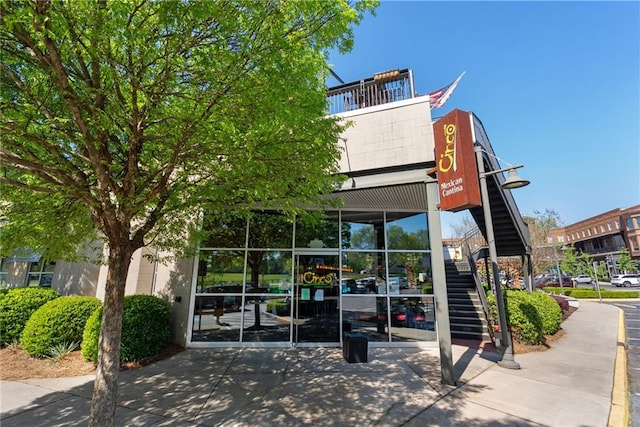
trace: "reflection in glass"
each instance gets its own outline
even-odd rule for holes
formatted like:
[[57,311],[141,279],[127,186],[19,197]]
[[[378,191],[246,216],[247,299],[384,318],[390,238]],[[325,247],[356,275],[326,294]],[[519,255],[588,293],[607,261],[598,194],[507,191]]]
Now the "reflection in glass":
[[292,244],[293,222],[291,219],[277,212],[270,211],[253,213],[249,221],[249,248],[290,248]]
[[[292,257],[290,251],[250,250],[247,255],[247,277],[244,310],[243,341],[270,341],[282,336],[282,332],[275,332],[284,327],[288,328],[290,323],[274,320],[278,316],[282,316],[286,310],[288,317],[290,308]],[[285,341],[290,339],[287,333]]]
[[319,218],[317,216],[309,216],[299,217],[296,219],[295,240],[296,240],[295,247],[300,248],[338,248],[339,230],[339,223],[336,215],[330,216],[326,216]]
[[341,215],[342,219],[342,249],[362,249],[366,250],[377,249],[384,249],[383,214],[378,212],[343,211]]
[[361,333],[367,337],[369,342],[388,342],[388,318],[386,306],[387,297],[379,297],[373,295],[353,296],[344,296],[342,299],[342,327],[343,331],[348,330]]
[[247,218],[244,216],[238,216],[225,212],[219,212],[215,213],[208,213],[203,216],[203,237],[199,247],[203,248],[244,248],[246,245],[246,234]]
[[390,313],[391,337],[393,342],[414,341],[436,341],[435,322],[435,314],[434,299],[431,297],[412,297],[390,298]]
[[241,320],[240,314],[241,296],[223,295],[224,294],[215,295],[207,294],[205,295],[196,295],[195,299],[194,310],[192,341],[239,341],[240,327]]
[[293,319],[295,319],[294,338],[297,342],[335,342],[339,341],[338,284],[338,278],[340,274],[339,259],[337,255],[326,254],[308,255],[301,254],[296,256],[296,283],[294,291],[295,298]]
[[244,251],[225,250],[201,250],[198,262],[198,272],[196,293],[193,314],[193,328],[192,341],[239,341],[241,325],[242,301],[244,266]]
[[244,251],[204,250],[200,252],[198,270],[197,293],[215,293],[226,292],[241,293],[243,280],[244,268]]
[[387,234],[388,249],[415,250],[429,250],[429,243],[427,223],[426,213],[421,213],[404,218],[392,221],[388,221],[386,230]]
[[242,338],[242,342],[285,342],[290,340],[291,310],[291,299],[289,294],[282,293],[280,294],[274,294],[262,295],[257,303],[245,305],[243,324],[244,326]]
[[429,252],[389,252],[389,281],[390,293],[395,294],[401,293],[420,294],[429,294],[433,293],[433,286],[431,270],[431,261]]
[[342,258],[343,268],[343,281],[341,289],[343,294],[385,294],[386,290],[385,261],[384,252],[358,251],[345,251]]
[[[216,230],[203,245],[199,255],[191,341],[210,342],[290,342],[307,343],[340,341],[339,331],[361,332],[372,342],[436,341],[431,265],[426,215],[397,212],[332,211],[327,213],[297,218],[295,226],[296,247],[304,250],[291,249],[294,231],[293,224],[286,217],[268,212],[252,213],[245,218],[223,217],[208,217],[207,224]],[[245,250],[248,223],[249,250]],[[343,221],[341,228],[338,221],[339,216]]]

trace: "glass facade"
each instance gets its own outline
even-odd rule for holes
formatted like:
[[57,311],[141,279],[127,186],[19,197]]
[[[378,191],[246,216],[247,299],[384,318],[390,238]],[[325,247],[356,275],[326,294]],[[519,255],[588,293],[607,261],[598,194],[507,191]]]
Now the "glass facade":
[[204,219],[210,237],[204,239],[199,253],[191,307],[190,342],[205,345],[302,345],[339,345],[343,332],[359,332],[366,336],[370,343],[411,343],[436,341],[433,286],[431,276],[431,250],[426,212],[404,212],[337,210],[301,216],[293,220],[274,212],[253,212],[250,218],[222,218],[210,216]]

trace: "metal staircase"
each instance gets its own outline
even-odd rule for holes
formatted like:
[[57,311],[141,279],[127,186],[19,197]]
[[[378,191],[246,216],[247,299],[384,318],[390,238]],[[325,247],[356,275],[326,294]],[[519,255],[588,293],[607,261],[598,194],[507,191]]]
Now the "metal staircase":
[[471,270],[468,263],[461,262],[445,261],[445,266],[451,335],[452,338],[456,338],[487,341],[492,341],[488,328],[488,323],[480,296],[474,282]]

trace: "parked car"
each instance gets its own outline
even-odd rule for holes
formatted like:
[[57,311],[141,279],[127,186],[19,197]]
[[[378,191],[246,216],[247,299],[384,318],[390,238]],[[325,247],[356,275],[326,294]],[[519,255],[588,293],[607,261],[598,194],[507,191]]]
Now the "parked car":
[[341,278],[342,293],[348,293],[352,294],[357,293],[366,293],[366,288],[364,284],[358,283],[355,279],[351,278]]
[[389,283],[391,287],[395,286],[399,289],[407,289],[408,287],[408,279],[405,277],[390,277],[389,279]]
[[[553,287],[560,287],[560,282],[557,274],[545,273],[546,274],[539,275],[534,278],[534,285],[536,288]],[[562,274],[562,287],[574,287],[574,283],[568,275]]]
[[591,276],[582,274],[583,275],[578,275],[572,278],[572,280],[574,284],[575,287],[579,284],[586,284],[591,285],[595,284],[596,281]]
[[636,274],[625,274],[621,275],[612,276],[611,285],[616,285],[614,286],[619,287],[640,286],[640,275]]
[[358,280],[357,279],[357,284],[362,285],[365,287],[365,293],[377,293],[376,282],[376,277],[368,277]]

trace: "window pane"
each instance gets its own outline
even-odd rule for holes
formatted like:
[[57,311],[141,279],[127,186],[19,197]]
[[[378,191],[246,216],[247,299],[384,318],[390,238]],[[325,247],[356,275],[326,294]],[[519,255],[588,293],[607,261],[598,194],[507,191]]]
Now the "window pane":
[[425,250],[429,249],[429,243],[427,227],[427,221],[425,212],[407,217],[387,222],[387,233],[388,249],[408,249]]
[[29,273],[27,277],[27,286],[39,286],[40,278],[40,274],[38,273]]
[[243,309],[243,323],[242,342],[265,342],[290,341],[291,292],[292,286],[291,278],[292,260],[292,251],[249,251],[248,257],[246,294]]
[[389,260],[389,282],[391,293],[404,293],[416,294],[433,293],[433,287],[431,277],[431,267],[430,254],[426,252],[391,252],[388,254]]
[[306,216],[297,218],[295,231],[296,237],[296,248],[338,248],[339,230],[338,216],[334,215],[330,216],[322,214],[321,218],[315,218]]
[[39,286],[51,286],[53,278],[53,274],[42,274],[40,278]]
[[43,272],[48,273],[53,273],[55,269],[56,263],[55,261],[47,261],[49,262],[45,262],[43,268]]
[[380,212],[370,212],[342,211],[342,249],[384,249],[383,219],[383,214]]
[[244,251],[224,251],[204,250],[200,252],[198,271],[198,282],[197,293],[213,293],[228,292],[241,293],[243,280],[244,266]]
[[290,331],[291,301],[290,294],[274,294],[276,293],[260,297],[260,302],[245,306],[243,313],[244,328],[242,334],[242,342],[285,342],[290,340]]
[[290,251],[248,251],[247,267],[246,292],[250,294],[281,293],[285,293],[291,289],[291,282],[292,256]]
[[203,248],[244,248],[246,245],[246,227],[247,221],[246,217],[212,213],[204,216],[203,223],[203,227],[205,235],[200,245]]
[[388,326],[386,304],[387,298],[373,295],[355,296],[350,295],[342,297],[343,329],[351,329],[352,332],[358,332],[364,335],[372,342],[388,342]]
[[39,261],[41,262],[30,263],[30,267],[29,271],[32,272],[38,272],[38,273],[42,271],[44,261]]
[[292,220],[278,213],[272,212],[256,212],[251,218],[249,222],[249,248],[291,248],[292,244],[293,222]]
[[242,288],[244,268],[244,251],[225,251],[203,250],[200,254],[198,268],[198,278],[193,315],[193,341],[239,341],[242,315]]
[[343,270],[341,288],[342,294],[366,294],[373,293],[386,294],[385,259],[385,252],[353,251],[348,252],[343,252],[342,266]]
[[434,300],[433,297],[418,297],[404,298],[390,298],[391,310],[391,338],[393,342],[422,341],[436,341]]

